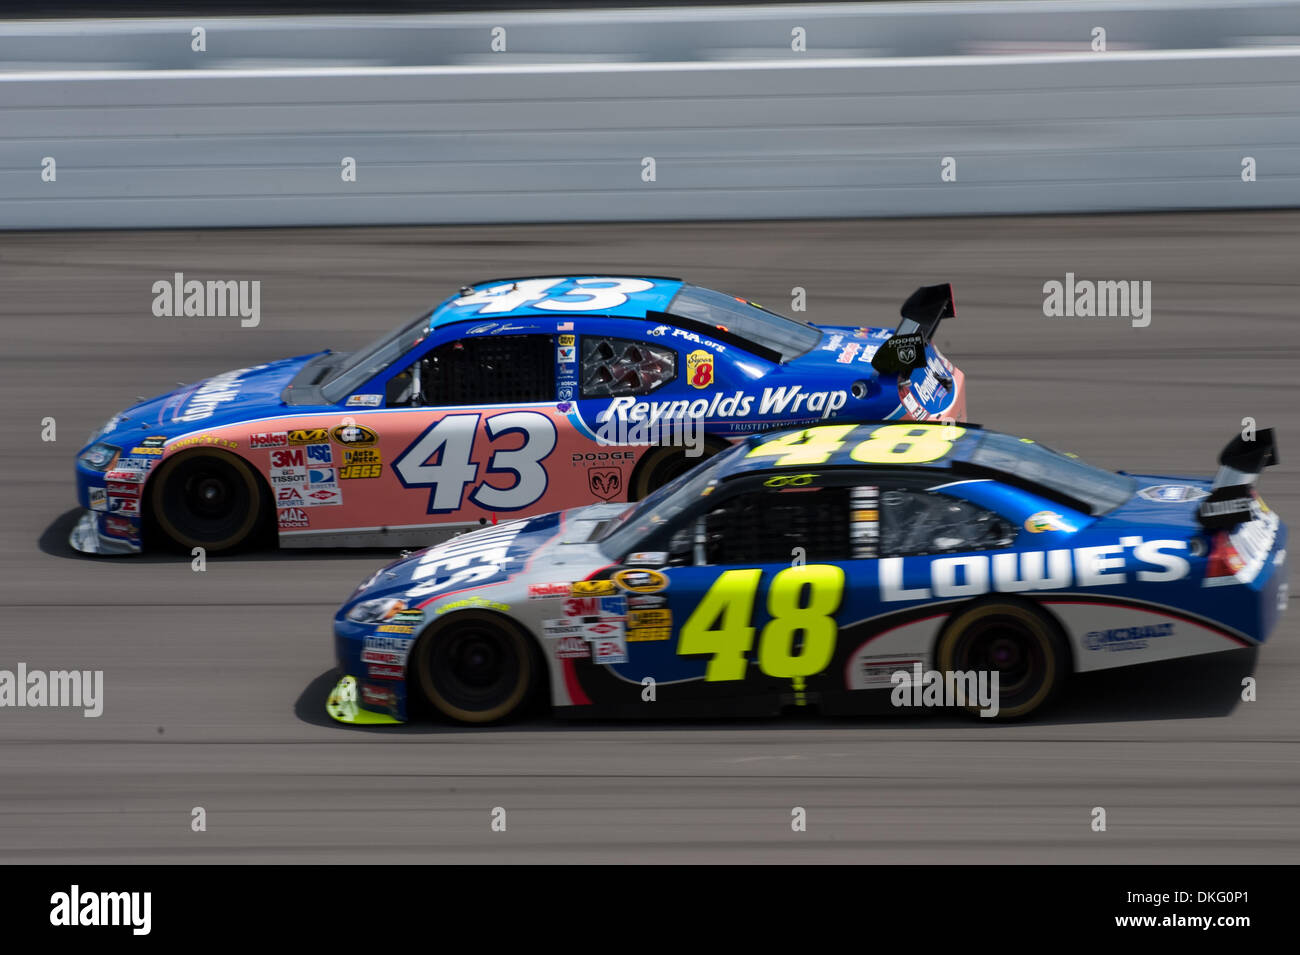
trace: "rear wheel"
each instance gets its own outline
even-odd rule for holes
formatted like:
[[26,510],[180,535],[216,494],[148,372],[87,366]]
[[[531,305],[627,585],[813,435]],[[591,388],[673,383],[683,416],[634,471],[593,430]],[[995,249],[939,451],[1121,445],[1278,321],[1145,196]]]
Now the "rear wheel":
[[[1008,601],[983,601],[969,606],[952,617],[941,634],[936,649],[936,662],[940,672],[967,671],[997,673],[999,684],[999,710],[995,719],[1010,720],[1026,717],[1046,704],[1066,681],[1070,666],[1067,646],[1055,623],[1042,611],[1029,605]],[[968,712],[978,713],[981,707],[976,703],[964,707]]]
[[427,702],[441,714],[457,722],[476,724],[496,722],[519,714],[529,705],[543,680],[542,662],[533,640],[510,621],[496,614],[464,611],[452,614],[423,635],[415,648],[412,664],[420,688]]
[[210,552],[228,551],[248,543],[261,526],[264,509],[264,498],[258,477],[243,459],[222,452],[205,451],[168,458],[161,464],[150,482],[151,514],[159,529],[174,543],[187,549],[201,547]]
[[702,454],[694,457],[688,456],[685,448],[675,447],[660,447],[649,452],[640,462],[633,479],[629,500],[642,500],[651,493],[707,459],[722,449],[706,443]]

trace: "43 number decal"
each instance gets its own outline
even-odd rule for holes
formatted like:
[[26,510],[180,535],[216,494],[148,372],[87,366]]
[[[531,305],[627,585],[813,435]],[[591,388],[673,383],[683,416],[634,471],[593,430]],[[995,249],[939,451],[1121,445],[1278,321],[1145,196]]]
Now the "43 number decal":
[[[392,464],[397,476],[406,487],[430,487],[428,513],[447,513],[461,508],[466,486],[477,480],[479,465],[472,461],[473,446],[478,432],[480,414],[450,414],[431,427]],[[547,487],[547,474],[541,462],[554,450],[557,440],[555,425],[547,416],[534,412],[505,412],[486,418],[484,429],[489,439],[495,441],[510,433],[523,434],[523,443],[519,448],[494,450],[487,464],[487,473],[513,473],[515,482],[503,489],[481,481],[470,495],[470,501],[486,510],[499,511],[517,510],[530,506],[542,497]]]
[[655,283],[641,279],[619,279],[595,277],[578,279],[573,282],[575,287],[555,295],[550,294],[552,289],[568,280],[563,278],[527,279],[475,291],[454,301],[453,305],[459,307],[478,306],[478,314],[497,314],[514,311],[527,305],[534,308],[556,311],[583,311],[612,309],[625,304],[629,295],[653,289]]
[[[821,672],[832,662],[839,630],[834,617],[843,599],[845,576],[842,568],[827,563],[789,567],[774,574],[767,592],[767,609],[771,619],[757,635],[759,668],[765,675],[781,678],[809,677]],[[743,680],[746,675],[747,656],[754,648],[757,630],[753,625],[753,613],[762,573],[760,569],[727,570],[719,576],[681,628],[677,651],[679,655],[711,655],[705,674],[708,682]]]

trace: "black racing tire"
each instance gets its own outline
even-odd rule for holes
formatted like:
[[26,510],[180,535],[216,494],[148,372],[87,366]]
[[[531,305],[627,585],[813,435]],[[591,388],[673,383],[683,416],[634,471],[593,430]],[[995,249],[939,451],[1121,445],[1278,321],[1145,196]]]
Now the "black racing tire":
[[545,682],[542,658],[535,641],[512,621],[496,613],[470,610],[452,613],[426,630],[415,647],[411,662],[412,675],[429,707],[455,722],[479,725],[504,721],[527,711]]
[[696,457],[689,457],[683,447],[658,447],[647,453],[638,464],[631,483],[630,501],[638,501],[719,452],[723,449],[706,440],[702,454]]
[[172,456],[162,462],[150,479],[148,495],[151,519],[161,533],[175,545],[188,550],[200,546],[210,553],[233,551],[246,545],[263,529],[268,502],[261,481],[250,465],[238,456],[214,448]]
[[[1064,685],[1072,668],[1068,645],[1055,621],[1041,609],[1027,602],[1000,600],[983,600],[967,605],[950,617],[937,641],[935,659],[938,672],[997,670],[999,677],[999,712],[993,719],[1007,721],[1023,719],[1040,710],[1054,698]],[[978,703],[963,707],[968,713],[979,715]]]

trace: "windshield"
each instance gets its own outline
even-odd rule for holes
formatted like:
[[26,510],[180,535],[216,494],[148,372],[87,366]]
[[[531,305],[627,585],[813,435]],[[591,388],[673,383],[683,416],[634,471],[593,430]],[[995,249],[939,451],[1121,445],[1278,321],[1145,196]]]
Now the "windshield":
[[720,326],[732,334],[765,347],[781,355],[783,361],[788,361],[805,353],[821,342],[822,333],[809,326],[767,310],[755,304],[717,291],[685,284],[667,307],[668,313],[716,327]]
[[747,446],[743,442],[732,446],[682,474],[658,489],[641,501],[630,505],[613,522],[599,542],[600,549],[606,557],[617,560],[637,547],[637,543],[650,533],[661,529],[679,514],[706,494],[706,490],[721,474],[731,460]]
[[337,403],[349,396],[360,386],[390,365],[424,339],[427,334],[431,313],[425,313],[405,325],[385,335],[365,348],[353,353],[333,376],[322,385],[322,394],[329,403]]
[[986,433],[969,460],[974,464],[1019,477],[1086,503],[1093,515],[1103,514],[1127,502],[1134,492],[1135,479],[1089,465],[1074,457],[1057,452],[1042,445],[1002,434]]

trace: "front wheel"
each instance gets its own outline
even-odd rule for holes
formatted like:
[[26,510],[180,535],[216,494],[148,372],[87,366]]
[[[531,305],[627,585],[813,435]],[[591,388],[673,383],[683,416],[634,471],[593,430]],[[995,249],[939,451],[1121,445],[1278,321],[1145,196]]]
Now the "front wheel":
[[512,622],[497,614],[463,611],[452,614],[434,626],[420,638],[413,655],[412,669],[426,700],[441,714],[457,722],[479,724],[497,722],[519,714],[528,706],[543,680],[542,662],[531,638]]
[[[1026,717],[1046,704],[1064,684],[1069,672],[1069,655],[1065,642],[1056,625],[1044,612],[1034,607],[1010,601],[984,601],[969,606],[951,617],[938,640],[935,657],[938,669],[945,674],[957,671],[996,673],[998,678],[998,712],[993,719],[1012,720]],[[981,708],[977,702],[963,706],[969,713],[978,714]]]
[[261,526],[264,502],[258,479],[249,464],[239,457],[216,451],[173,456],[162,463],[150,482],[151,514],[158,527],[172,542],[186,549],[201,547],[210,552],[230,551],[248,543]]

